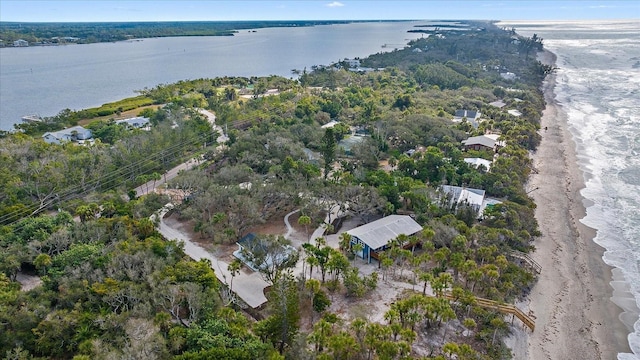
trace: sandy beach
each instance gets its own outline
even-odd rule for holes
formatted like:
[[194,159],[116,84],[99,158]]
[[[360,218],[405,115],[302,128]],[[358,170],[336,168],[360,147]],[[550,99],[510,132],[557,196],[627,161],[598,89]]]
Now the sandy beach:
[[[618,318],[622,310],[610,300],[612,293],[612,269],[602,261],[603,249],[593,241],[596,231],[584,225],[579,220],[585,216],[585,203],[580,191],[584,186],[584,178],[576,159],[575,144],[568,130],[567,117],[556,102],[554,93],[555,75],[550,75],[545,82],[543,88],[547,105],[541,121],[542,142],[533,158],[536,174],[532,175],[528,187],[537,205],[536,214],[542,234],[534,243],[536,250],[531,256],[541,265],[543,270],[524,307],[532,311],[536,319],[536,330],[532,333],[519,328],[508,342],[512,348],[515,359],[616,359],[617,352],[630,352],[627,340],[628,329]],[[555,55],[549,52],[539,54],[540,61],[549,64],[555,64]]]

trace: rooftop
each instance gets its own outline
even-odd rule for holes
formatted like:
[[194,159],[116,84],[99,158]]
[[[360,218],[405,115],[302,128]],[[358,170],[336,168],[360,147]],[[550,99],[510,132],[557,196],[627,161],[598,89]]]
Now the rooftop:
[[409,216],[405,215],[391,215],[347,231],[347,233],[359,239],[371,248],[375,250],[384,246],[401,234],[408,235],[414,234],[422,230],[421,226]]

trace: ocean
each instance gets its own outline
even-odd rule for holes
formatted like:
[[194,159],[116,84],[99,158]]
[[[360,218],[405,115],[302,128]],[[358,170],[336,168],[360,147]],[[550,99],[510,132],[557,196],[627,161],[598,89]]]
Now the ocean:
[[65,109],[79,110],[137,95],[136,91],[182,80],[228,76],[262,76],[277,75],[291,78],[293,69],[302,70],[317,65],[326,65],[350,58],[360,57],[404,47],[410,40],[422,37],[420,33],[407,33],[417,25],[432,24],[428,21],[408,22],[374,22],[328,25],[309,27],[269,28],[239,31],[235,36],[153,38],[109,43],[57,46],[37,46],[21,48],[0,48],[0,130],[10,130],[26,115],[52,116]]
[[518,34],[531,37],[534,33],[543,38],[544,47],[557,55],[556,99],[568,116],[569,127],[575,143],[580,168],[584,173],[585,187],[581,192],[587,208],[587,216],[579,221],[598,231],[594,241],[606,250],[602,259],[613,268],[612,301],[625,311],[619,318],[629,328],[628,342],[633,353],[618,353],[618,360],[640,360],[640,318],[638,312],[640,305],[640,21],[626,21],[570,22],[506,22],[498,24],[509,28],[515,27]]

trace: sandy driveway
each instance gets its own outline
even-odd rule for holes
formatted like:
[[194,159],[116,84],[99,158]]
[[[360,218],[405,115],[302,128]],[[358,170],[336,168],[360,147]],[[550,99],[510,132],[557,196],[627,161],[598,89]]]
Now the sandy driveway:
[[[197,261],[201,259],[209,259],[218,279],[223,283],[228,285],[231,281],[231,274],[228,270],[228,263],[219,259],[205,249],[194,242],[189,235],[171,227],[163,220],[166,210],[160,213],[160,222],[157,230],[167,239],[183,241],[184,245],[184,251],[188,256]],[[233,279],[233,290],[245,303],[255,309],[268,301],[264,294],[264,290],[269,284],[263,280],[260,274],[256,272],[247,273],[241,272]]]

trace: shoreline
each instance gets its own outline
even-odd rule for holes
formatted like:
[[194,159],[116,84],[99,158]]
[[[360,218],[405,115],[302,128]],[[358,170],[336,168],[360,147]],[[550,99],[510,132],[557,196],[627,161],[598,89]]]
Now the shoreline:
[[[631,353],[627,338],[629,330],[620,317],[624,311],[611,300],[614,294],[612,267],[603,261],[604,248],[594,242],[596,230],[581,223],[580,219],[585,218],[587,201],[579,192],[585,187],[584,175],[577,162],[576,147],[569,129],[567,116],[555,99],[556,74],[551,74],[545,80],[542,88],[546,103],[541,122],[542,142],[533,156],[533,166],[539,171],[530,176],[528,187],[538,189],[531,194],[537,206],[535,215],[538,220],[542,234],[534,243],[536,250],[531,256],[544,268],[527,299],[529,308],[536,318],[536,331],[532,333],[517,331],[512,349],[515,359],[616,359],[618,353]],[[539,60],[546,64],[556,64],[556,55],[547,51],[538,54]]]

